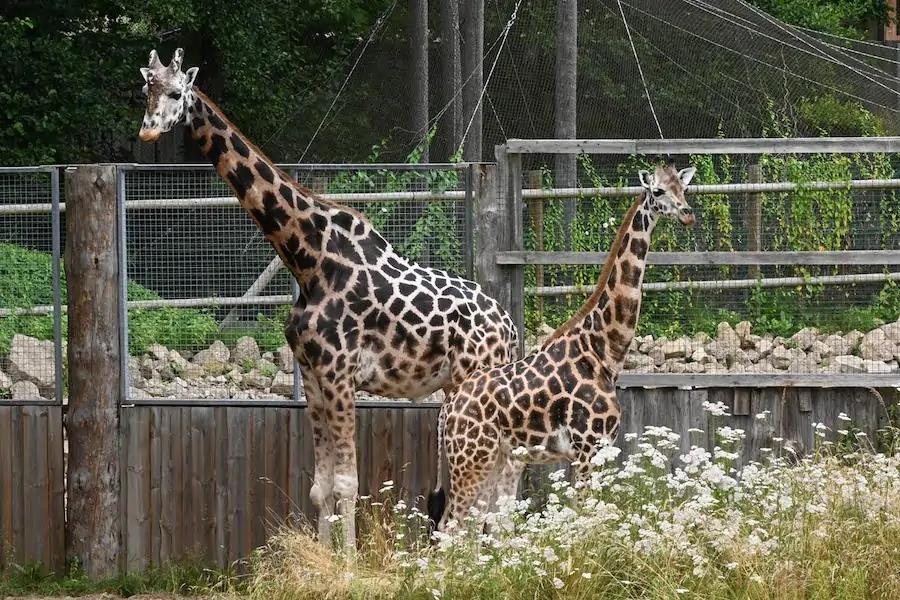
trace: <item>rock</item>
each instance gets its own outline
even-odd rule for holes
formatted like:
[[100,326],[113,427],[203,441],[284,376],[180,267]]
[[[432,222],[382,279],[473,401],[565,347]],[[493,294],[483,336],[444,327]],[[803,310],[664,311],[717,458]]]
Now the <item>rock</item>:
[[217,340],[212,343],[208,349],[197,352],[193,357],[192,362],[205,367],[210,363],[227,363],[230,358],[230,352],[226,346],[221,341]]
[[810,348],[817,339],[818,337],[818,331],[813,328],[803,328],[795,333],[790,339],[791,342],[794,347],[804,351]]
[[130,386],[128,393],[128,400],[144,400],[153,398],[152,394],[145,390],[138,387]]
[[555,329],[546,323],[542,323],[538,328],[536,335],[540,338],[541,337],[548,337],[554,333]]
[[886,374],[894,372],[897,370],[896,364],[873,360],[862,360],[863,364],[864,372],[875,374]]
[[751,334],[752,326],[750,322],[746,321],[741,321],[734,327],[734,331],[738,336],[742,342],[750,342],[749,338]]
[[847,355],[852,351],[854,344],[845,337],[832,334],[825,339],[824,344],[828,346],[832,350],[832,354],[837,355]]
[[705,365],[697,362],[690,363],[684,364],[686,374],[687,373],[701,373],[705,371]]
[[717,328],[717,333],[716,337],[717,341],[724,343],[726,347],[735,349],[741,347],[741,339],[728,322],[720,322]]
[[0,391],[4,391],[10,389],[12,385],[12,379],[2,371],[0,371]]
[[832,365],[836,366],[839,373],[856,373],[865,372],[866,369],[864,360],[858,357],[850,355],[843,355],[841,356],[836,356],[832,361]]
[[880,329],[876,329],[864,335],[859,345],[859,354],[864,360],[885,361],[889,361],[893,359],[894,349],[894,343],[888,339],[884,331]]
[[254,364],[261,358],[259,347],[255,339],[249,336],[244,336],[238,339],[231,354],[231,360],[238,365],[242,365],[246,362]]
[[726,358],[731,358],[731,362],[729,363],[729,367],[737,365],[744,366],[751,364],[753,362],[747,352],[741,349],[737,349],[732,355]]
[[294,357],[292,351],[286,343],[278,349],[278,363],[280,367],[280,370],[286,373],[293,373],[294,365]]
[[705,364],[713,361],[714,359],[701,347],[694,351],[691,355],[690,360],[696,363]]
[[726,343],[716,340],[709,343],[706,347],[705,351],[716,359],[722,361],[726,359],[728,355],[738,349],[738,346],[730,347]]
[[274,375],[275,376],[271,384],[270,392],[285,396],[291,397],[293,393],[293,375],[280,371]]
[[756,342],[755,347],[760,356],[767,356],[772,350],[774,346],[771,340],[766,338],[762,338]]
[[657,347],[650,351],[649,355],[652,360],[654,365],[659,366],[665,363],[665,353],[661,348]]
[[711,340],[710,336],[705,332],[702,331],[695,334],[692,338],[693,341],[702,344],[708,344]]
[[685,338],[681,338],[677,340],[667,341],[660,347],[664,355],[665,359],[676,358],[683,358],[690,353],[685,351],[690,347],[690,342]]
[[244,388],[252,388],[260,390],[264,390],[270,386],[272,382],[272,378],[266,376],[255,369],[242,376],[242,380],[241,382]]
[[809,352],[816,355],[820,358],[831,356],[835,353],[831,346],[819,340],[815,340],[809,348]]
[[202,368],[205,373],[212,376],[221,375],[227,373],[231,369],[231,365],[226,362],[208,360],[201,365],[195,363],[198,367]]
[[786,348],[782,344],[774,348],[768,359],[774,368],[783,370],[789,368],[794,359],[794,355]]
[[17,334],[13,336],[8,357],[8,373],[14,381],[31,381],[42,391],[52,395],[55,387],[55,362],[54,343],[50,341],[42,341],[25,335]]
[[148,348],[148,352],[150,356],[157,360],[167,360],[169,357],[169,350],[164,346],[160,344],[153,344]]
[[852,352],[860,343],[864,336],[865,335],[856,330],[853,330],[844,335],[843,338],[846,342],[850,344],[850,351]]
[[262,354],[262,358],[271,362],[275,362],[275,357],[273,352],[269,351],[266,352]]
[[37,400],[41,399],[41,394],[37,385],[31,381],[24,380],[14,383],[11,387],[11,399],[18,401]]
[[881,327],[881,329],[885,334],[887,338],[896,344],[900,345],[900,320],[896,321],[896,322],[887,324]]
[[687,372],[687,364],[679,361],[669,361],[665,364],[668,367],[667,372],[674,373],[683,373]]
[[647,355],[633,352],[629,352],[625,357],[624,366],[625,369],[635,369],[641,367],[645,367],[654,364],[654,359]]
[[189,380],[193,380],[201,377],[206,374],[206,370],[202,367],[198,365],[192,363],[187,363],[180,375],[185,379]]

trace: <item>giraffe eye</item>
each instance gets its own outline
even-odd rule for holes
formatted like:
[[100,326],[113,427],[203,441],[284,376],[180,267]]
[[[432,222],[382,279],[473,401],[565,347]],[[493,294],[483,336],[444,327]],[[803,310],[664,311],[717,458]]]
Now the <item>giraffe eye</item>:
[[172,92],[168,94],[168,97],[174,100],[178,100],[182,97],[180,92]]
[[659,197],[661,196],[665,193],[664,190],[660,189],[655,189],[653,190],[653,194],[655,197]]

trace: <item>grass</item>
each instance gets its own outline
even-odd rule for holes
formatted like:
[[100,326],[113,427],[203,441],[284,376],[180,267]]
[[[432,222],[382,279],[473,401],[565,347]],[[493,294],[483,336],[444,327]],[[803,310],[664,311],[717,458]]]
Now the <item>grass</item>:
[[475,520],[430,544],[410,523],[421,523],[425,517],[401,504],[374,502],[364,512],[368,523],[358,554],[352,559],[319,546],[309,530],[284,530],[253,558],[247,593],[252,600],[368,598],[377,599],[485,598],[489,599],[684,598],[709,599],[900,598],[900,452],[878,453],[848,425],[847,433],[816,429],[819,446],[813,457],[798,459],[779,446],[766,460],[735,470],[736,449],[743,443],[741,431],[719,426],[715,452],[697,448],[679,457],[677,435],[664,428],[648,427],[625,462],[615,459],[615,449],[603,449],[590,481],[574,486],[558,473],[546,508],[533,513],[524,503],[511,503],[501,513],[488,516],[494,536],[481,536]]
[[92,594],[109,593],[124,597],[142,594],[206,595],[229,590],[233,593],[239,593],[244,589],[239,580],[225,573],[190,564],[177,565],[158,569],[152,569],[140,574],[129,574],[93,582],[79,568],[73,568],[64,576],[49,574],[38,564],[24,568],[11,568],[6,571],[0,571],[0,597],[35,596],[80,596]]

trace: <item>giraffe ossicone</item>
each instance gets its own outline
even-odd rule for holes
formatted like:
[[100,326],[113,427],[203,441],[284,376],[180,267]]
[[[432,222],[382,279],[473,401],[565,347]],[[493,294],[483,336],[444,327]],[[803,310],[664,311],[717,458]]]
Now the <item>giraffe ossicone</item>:
[[641,289],[652,233],[661,215],[691,226],[696,218],[683,193],[694,175],[694,167],[677,171],[670,165],[638,173],[644,190],[624,216],[592,295],[569,321],[559,327],[538,352],[518,361],[471,374],[442,406],[438,430],[439,457],[441,448],[445,449],[450,473],[450,493],[437,489],[430,500],[429,513],[440,529],[468,515],[473,507],[489,507],[497,500],[515,495],[520,472],[526,463],[572,462],[580,476],[586,476],[594,456],[603,444],[614,442],[619,431],[621,411],[616,395],[615,385],[636,329],[641,305]]
[[139,136],[151,142],[180,123],[187,123],[193,137],[300,285],[300,293],[286,324],[285,335],[300,366],[312,429],[316,468],[310,496],[317,509],[320,540],[329,540],[336,509],[342,517],[345,548],[355,546],[355,505],[358,488],[355,437],[355,393],[360,390],[391,398],[420,398],[439,389],[450,392],[473,370],[506,363],[513,359],[518,337],[511,317],[475,283],[440,270],[423,267],[401,257],[360,212],[322,200],[300,186],[251,143],[195,85],[197,67],[182,71],[183,51],[179,48],[167,67],[151,52],[148,67],[141,69],[148,101]]

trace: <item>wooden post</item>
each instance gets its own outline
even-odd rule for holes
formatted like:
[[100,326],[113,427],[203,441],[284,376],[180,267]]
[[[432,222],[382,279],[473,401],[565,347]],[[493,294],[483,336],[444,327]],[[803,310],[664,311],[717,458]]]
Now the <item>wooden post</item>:
[[[507,190],[506,194],[509,236],[509,251],[524,251],[523,226],[523,200],[522,155],[515,153],[506,153],[507,174],[506,181]],[[509,278],[510,296],[509,312],[517,328],[519,335],[519,357],[524,356],[525,321],[524,290],[524,265],[515,265],[510,268]]]
[[[534,198],[529,200],[529,209],[534,230],[535,240],[535,250],[538,252],[544,252],[544,202],[542,198]],[[542,189],[542,170],[529,170],[527,177],[527,187],[533,189]],[[535,265],[535,285],[540,288],[544,286],[544,265]],[[543,296],[537,296],[536,303],[539,323],[543,323],[543,316],[544,300]]]
[[[747,193],[747,209],[748,245],[747,250],[752,251],[761,251],[762,194],[758,193]],[[753,164],[748,166],[748,183],[762,183],[762,172],[760,164]],[[758,266],[754,265],[749,267],[747,276],[751,279],[758,279],[760,271]]]
[[[556,13],[556,42],[555,65],[554,110],[554,137],[558,139],[576,139],[577,98],[578,6],[577,0],[557,0]],[[557,154],[554,158],[554,188],[570,188],[577,186],[576,165],[576,156],[572,154]],[[563,233],[565,250],[571,250],[571,231],[576,217],[577,199],[564,199]]]
[[66,266],[68,285],[68,335],[69,403],[66,427],[69,439],[67,526],[67,558],[77,560],[90,578],[106,578],[117,574],[120,554],[119,491],[119,431],[120,375],[119,308],[116,168],[111,165],[87,165],[66,172]]
[[510,297],[508,283],[503,267],[497,265],[496,253],[508,247],[508,226],[506,222],[507,213],[503,197],[498,192],[498,166],[491,164],[478,164],[473,166],[473,178],[474,196],[473,200],[474,222],[474,239],[475,247],[473,256],[475,280],[480,284],[487,295],[496,299],[508,311],[510,304]]
[[484,0],[460,0],[460,17],[463,35],[462,60],[463,64],[462,79],[467,82],[463,89],[463,113],[464,129],[472,119],[464,143],[463,160],[473,162],[482,161],[482,112],[481,95],[483,84],[484,5]]
[[[429,59],[428,6],[428,0],[410,0],[411,39],[411,58],[410,62],[412,87],[410,116],[414,145],[425,139],[428,133],[429,123]],[[425,163],[429,162],[429,147],[426,142],[423,147],[420,162]]]
[[463,129],[463,112],[462,95],[458,93],[462,86],[462,74],[460,40],[460,12],[458,0],[446,0],[438,2],[440,13],[440,51],[439,55],[441,79],[441,105],[451,105],[443,122],[450,124],[446,129],[446,148],[441,158],[446,159],[456,153],[462,141]]

